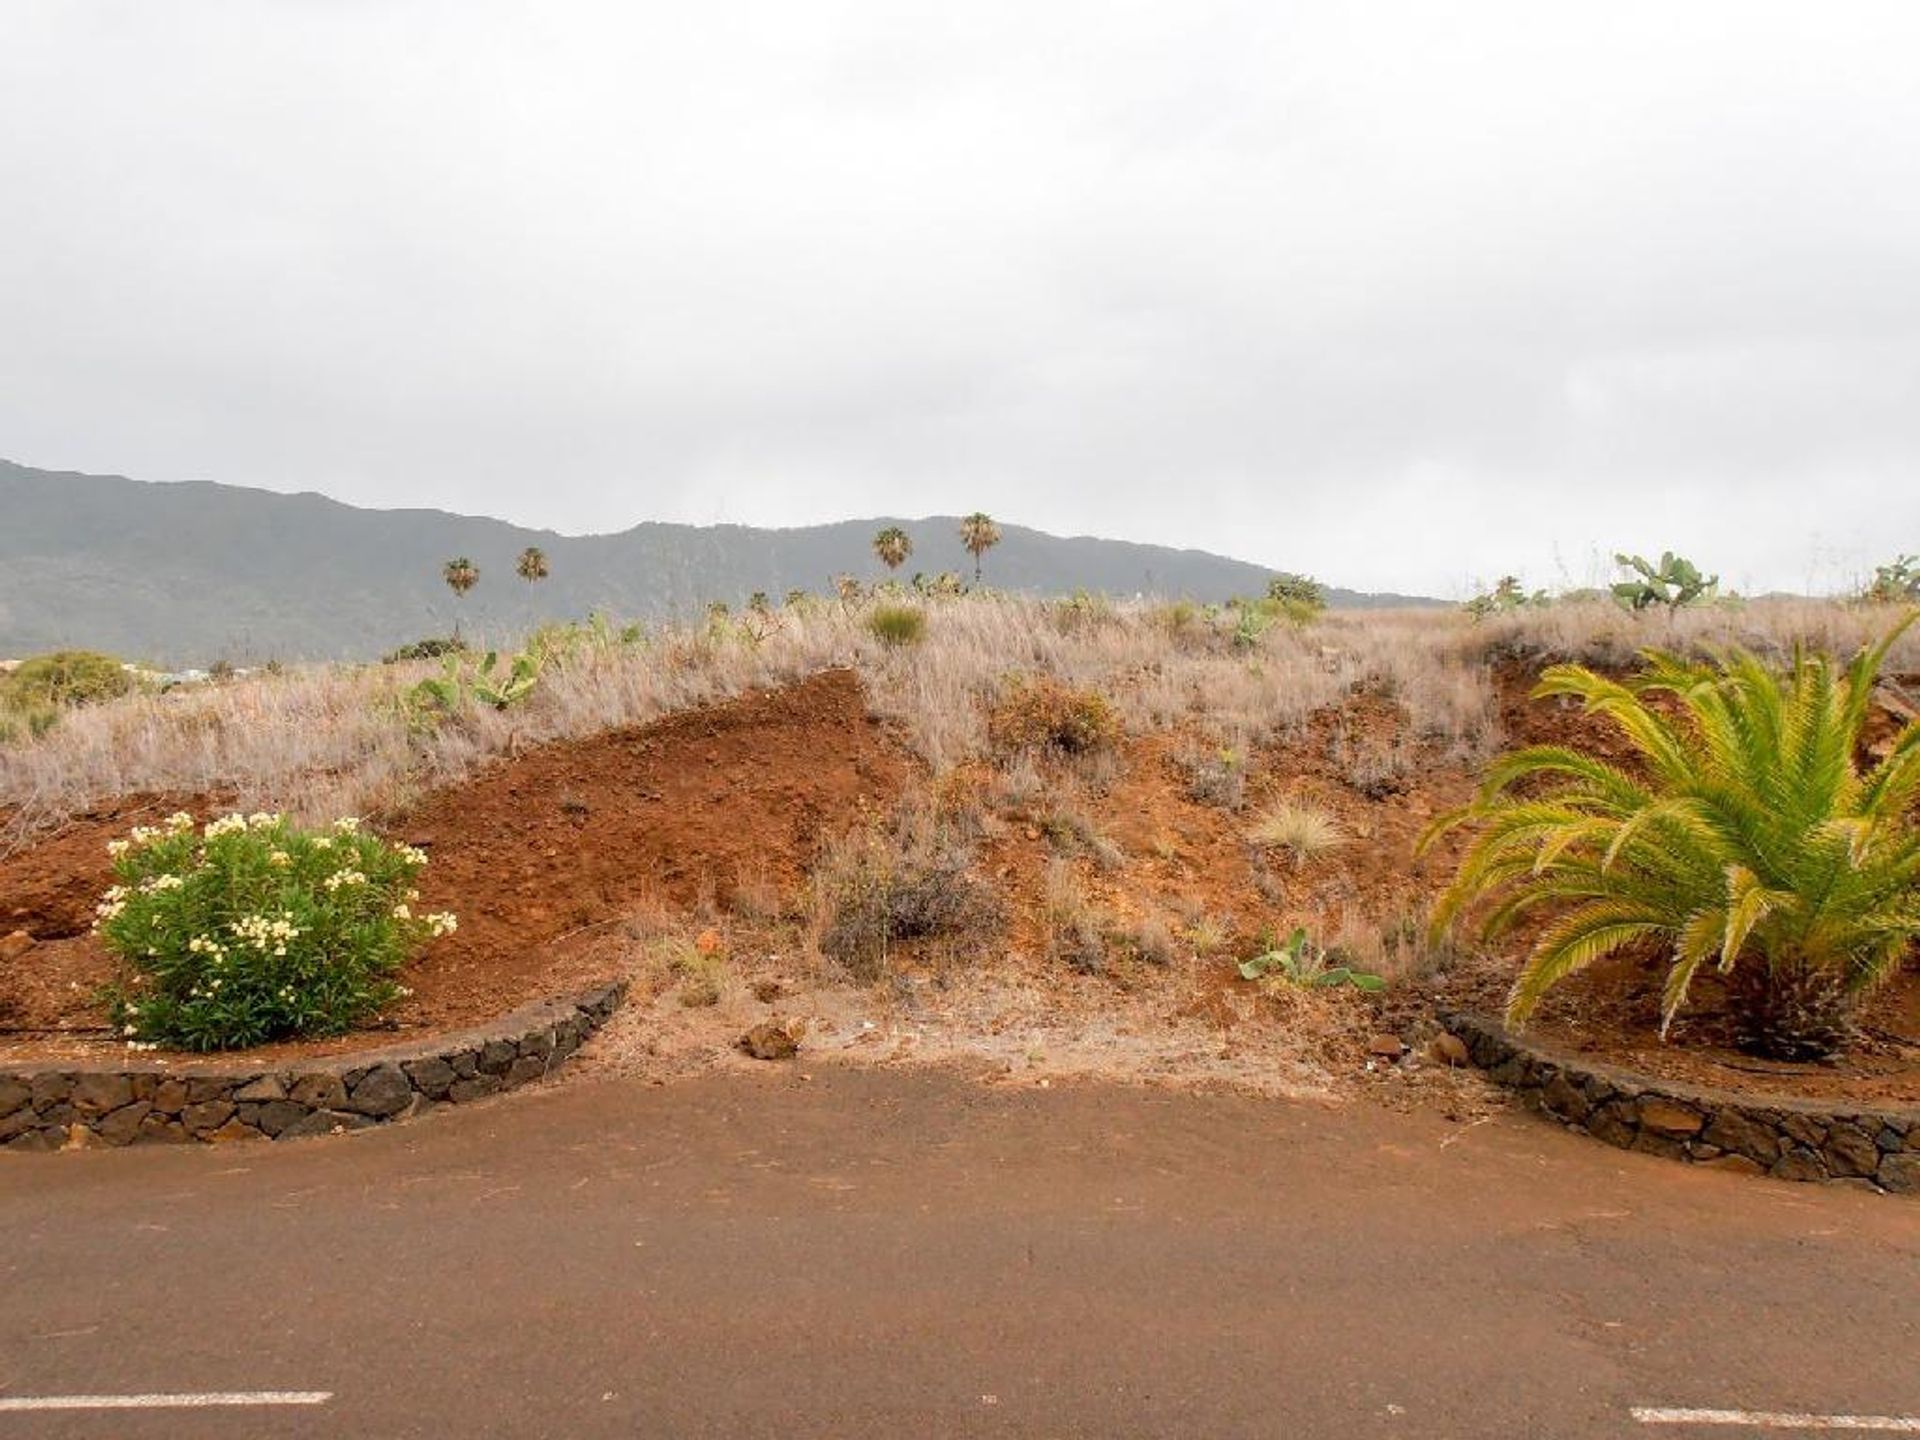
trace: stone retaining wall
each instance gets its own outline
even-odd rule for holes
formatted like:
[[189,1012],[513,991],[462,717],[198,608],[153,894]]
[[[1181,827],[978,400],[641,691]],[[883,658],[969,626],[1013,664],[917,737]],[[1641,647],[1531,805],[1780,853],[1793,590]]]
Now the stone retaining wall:
[[547,1075],[604,1023],[624,998],[625,982],[614,982],[572,999],[547,1001],[521,1009],[491,1025],[405,1046],[272,1065],[218,1066],[202,1062],[133,1064],[108,1070],[22,1065],[0,1066],[0,1147],[32,1151],[145,1143],[221,1142],[266,1138],[281,1140],[358,1129],[405,1118],[438,1105],[471,1101]]
[[1716,1167],[1798,1181],[1843,1181],[1893,1192],[1920,1193],[1920,1108],[1857,1108],[1838,1103],[1741,1094],[1655,1080],[1521,1040],[1485,1017],[1457,1012],[1441,1019],[1465,1043],[1475,1064],[1532,1108],[1618,1147]]

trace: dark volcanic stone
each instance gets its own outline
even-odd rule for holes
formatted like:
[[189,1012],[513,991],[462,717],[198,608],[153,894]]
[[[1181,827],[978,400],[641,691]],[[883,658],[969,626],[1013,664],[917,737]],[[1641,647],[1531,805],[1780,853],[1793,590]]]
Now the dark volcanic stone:
[[1880,1163],[1879,1148],[1871,1136],[1853,1124],[1837,1123],[1829,1127],[1824,1153],[1830,1173],[1837,1177],[1872,1176]]
[[418,1090],[434,1098],[442,1098],[457,1077],[451,1065],[443,1058],[435,1056],[406,1063],[403,1067]]
[[224,1100],[212,1100],[188,1105],[182,1112],[182,1122],[188,1130],[197,1135],[213,1131],[226,1122],[234,1115],[235,1109],[231,1102]]
[[344,1108],[347,1098],[346,1086],[338,1075],[328,1072],[313,1072],[297,1076],[289,1093],[289,1098],[310,1109],[331,1110]]
[[541,1058],[529,1056],[521,1056],[511,1065],[503,1079],[504,1086],[514,1087],[542,1077],[546,1070],[546,1062]]
[[1819,1153],[1808,1148],[1796,1146],[1785,1155],[1768,1171],[1774,1178],[1797,1181],[1819,1181],[1827,1178],[1827,1171]]
[[134,1101],[102,1117],[94,1123],[93,1130],[107,1143],[116,1146],[126,1145],[132,1141],[140,1125],[151,1111],[151,1103],[144,1101]]
[[370,1068],[351,1090],[348,1108],[373,1117],[391,1116],[406,1108],[412,1093],[412,1087],[406,1075],[396,1064],[383,1064]]
[[1781,1151],[1781,1142],[1773,1131],[1737,1110],[1727,1109],[1716,1112],[1701,1136],[1705,1141],[1726,1150],[1750,1157],[1764,1166],[1770,1166],[1778,1159]]

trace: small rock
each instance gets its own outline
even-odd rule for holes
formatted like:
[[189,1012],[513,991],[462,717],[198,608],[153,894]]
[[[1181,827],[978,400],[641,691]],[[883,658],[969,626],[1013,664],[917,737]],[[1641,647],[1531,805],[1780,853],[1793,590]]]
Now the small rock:
[[1407,1047],[1397,1035],[1380,1034],[1370,1038],[1367,1047],[1367,1053],[1372,1056],[1397,1061],[1406,1051]]
[[1429,1056],[1434,1062],[1454,1067],[1464,1067],[1471,1063],[1470,1054],[1464,1040],[1450,1032],[1443,1031],[1434,1038],[1429,1047]]
[[287,1099],[285,1088],[276,1076],[266,1075],[250,1081],[233,1092],[232,1099],[237,1102],[267,1102]]
[[347,1097],[345,1085],[338,1075],[320,1072],[300,1076],[294,1083],[289,1099],[310,1109],[336,1110],[344,1107]]
[[744,1034],[738,1043],[743,1051],[754,1058],[764,1060],[779,1060],[792,1058],[797,1052],[799,1038],[793,1026],[786,1022],[768,1020],[755,1025]]
[[412,1085],[399,1066],[389,1063],[376,1066],[369,1070],[352,1089],[347,1108],[369,1116],[383,1118],[394,1114],[405,1108],[412,1095]]
[[32,935],[24,930],[16,930],[0,938],[0,961],[14,961],[34,948],[37,943]]

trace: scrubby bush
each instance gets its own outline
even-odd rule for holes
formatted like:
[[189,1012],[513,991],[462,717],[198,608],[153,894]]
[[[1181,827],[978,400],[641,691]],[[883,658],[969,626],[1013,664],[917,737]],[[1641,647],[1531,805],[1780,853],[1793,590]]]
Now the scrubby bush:
[[1508,575],[1502,577],[1492,589],[1476,595],[1464,603],[1463,609],[1477,621],[1493,615],[1505,614],[1530,607],[1543,607],[1550,603],[1546,590],[1527,592],[1517,576]]
[[0,699],[18,712],[62,708],[99,702],[128,694],[134,687],[133,679],[120,660],[110,655],[87,650],[69,650],[40,655],[21,661],[0,687]]
[[113,1022],[131,1044],[203,1051],[237,1048],[287,1038],[341,1033],[366,1020],[401,993],[392,976],[420,944],[456,928],[451,914],[414,915],[414,881],[428,860],[415,848],[392,845],[345,819],[324,831],[301,830],[279,815],[228,816],[199,827],[182,812],[109,845],[116,882],[98,906],[96,929],[121,966],[109,995]]
[[1704,576],[1692,562],[1669,551],[1663,553],[1657,565],[1638,555],[1616,554],[1615,562],[1633,576],[1612,586],[1613,596],[1623,605],[1636,612],[1658,605],[1665,606],[1670,614],[1713,594],[1718,584],[1718,576]]
[[1285,941],[1274,941],[1238,966],[1239,972],[1244,979],[1277,982],[1297,987],[1326,989],[1348,987],[1369,992],[1383,991],[1387,985],[1380,976],[1354,968],[1349,957],[1337,948],[1325,948],[1311,939],[1304,928],[1295,928]]
[[382,656],[382,663],[388,665],[420,660],[437,659],[465,653],[468,648],[461,639],[450,637],[428,637],[396,648]]
[[1283,571],[1270,580],[1266,598],[1270,605],[1277,608],[1280,614],[1294,623],[1305,623],[1319,616],[1327,607],[1324,588],[1318,581],[1307,575]]
[[926,631],[926,615],[921,609],[905,605],[883,604],[874,608],[867,618],[867,628],[874,637],[889,646],[901,646],[917,644],[924,638]]
[[1889,604],[1906,604],[1920,602],[1920,557],[1902,554],[1887,564],[1876,567],[1873,581],[1864,587],[1860,598],[1868,603]]
[[1050,678],[1021,677],[1009,684],[989,714],[988,735],[995,748],[1008,753],[1029,749],[1045,749],[1068,755],[1083,755],[1115,746],[1123,733],[1117,713],[1106,697],[1095,691],[1072,688]]
[[891,834],[866,834],[842,846],[814,875],[822,915],[818,943],[822,954],[841,963],[857,979],[870,982],[884,973],[893,947],[904,941],[948,938],[977,939],[998,933],[1006,919],[1000,898],[972,874],[969,849],[940,834],[908,828]]
[[1520,1023],[1558,982],[1611,954],[1641,949],[1664,957],[1663,1030],[1681,1011],[1703,967],[1727,976],[1740,1045],[1773,1058],[1822,1058],[1843,1046],[1856,1000],[1895,971],[1920,931],[1920,834],[1912,813],[1920,791],[1920,726],[1910,726],[1885,756],[1863,772],[1857,758],[1873,685],[1890,646],[1915,617],[1911,615],[1844,667],[1826,655],[1801,652],[1784,674],[1739,650],[1711,665],[1649,650],[1643,672],[1623,684],[1568,664],[1546,670],[1535,696],[1575,698],[1617,728],[1636,758],[1630,769],[1564,745],[1519,749],[1493,763],[1477,800],[1437,821],[1425,840],[1461,824],[1479,832],[1434,914],[1440,934],[1474,901],[1492,900],[1482,929],[1497,936],[1538,912],[1549,916],[1512,990],[1507,1015]]

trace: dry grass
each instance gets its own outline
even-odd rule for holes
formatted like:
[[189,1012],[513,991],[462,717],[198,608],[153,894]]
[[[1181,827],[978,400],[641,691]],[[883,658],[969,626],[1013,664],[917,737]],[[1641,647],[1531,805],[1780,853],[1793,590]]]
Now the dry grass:
[[1291,854],[1296,869],[1301,869],[1309,862],[1346,844],[1350,838],[1335,818],[1326,811],[1307,804],[1283,800],[1272,805],[1249,831],[1249,838],[1257,845],[1285,850]]
[[[0,843],[15,842],[120,794],[225,791],[241,808],[285,809],[308,821],[391,809],[490,758],[522,747],[631,724],[843,663],[859,668],[876,711],[894,721],[937,776],[988,750],[988,716],[1016,674],[1105,698],[1121,726],[1136,733],[1179,726],[1234,751],[1298,732],[1308,716],[1371,684],[1405,709],[1413,735],[1470,760],[1499,743],[1489,665],[1507,657],[1621,664],[1649,643],[1699,650],[1736,643],[1779,654],[1797,642],[1849,650],[1886,628],[1893,611],[1831,602],[1773,601],[1635,617],[1606,604],[1549,606],[1475,624],[1456,611],[1338,612],[1309,627],[1272,626],[1251,647],[1235,644],[1231,614],[1185,605],[1115,605],[988,596],[929,602],[925,640],[914,646],[890,646],[869,633],[865,606],[821,603],[759,618],[648,632],[636,643],[584,629],[548,666],[533,697],[508,711],[473,710],[428,732],[409,725],[401,697],[433,664],[306,667],[168,695],[138,695],[68,713],[51,733],[0,745]],[[1406,756],[1356,752],[1345,758],[1362,788],[1391,785]],[[1920,630],[1895,651],[1893,670],[1920,671]]]

